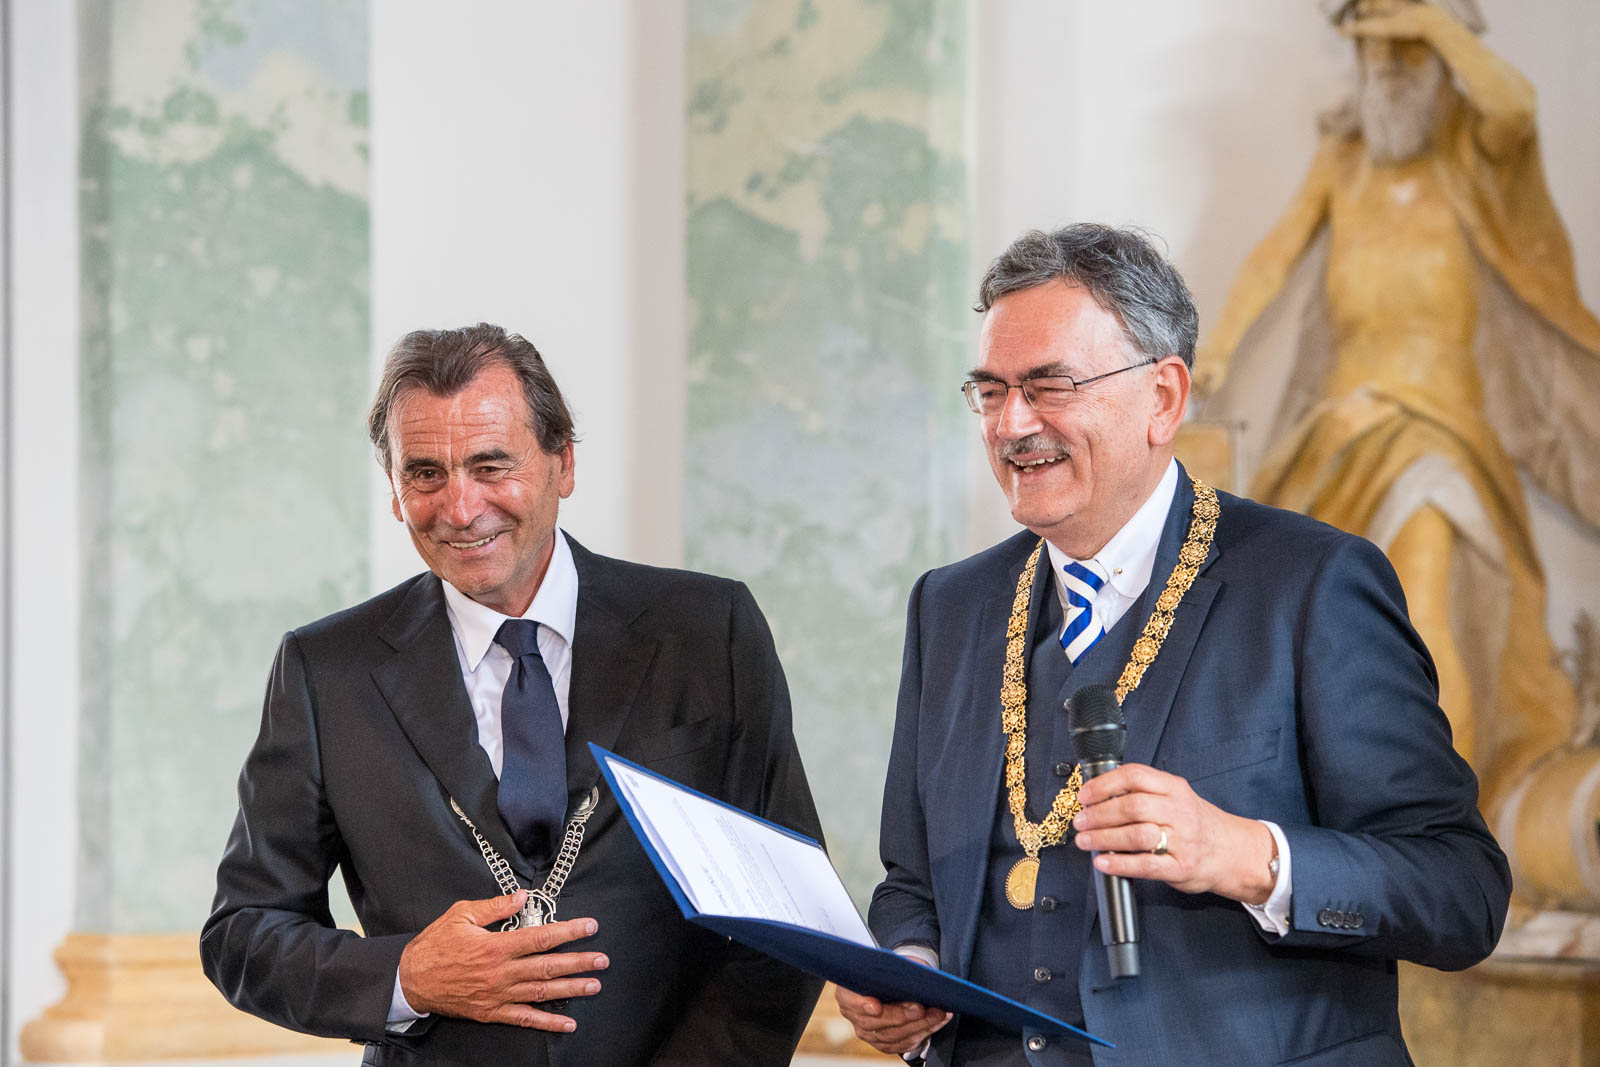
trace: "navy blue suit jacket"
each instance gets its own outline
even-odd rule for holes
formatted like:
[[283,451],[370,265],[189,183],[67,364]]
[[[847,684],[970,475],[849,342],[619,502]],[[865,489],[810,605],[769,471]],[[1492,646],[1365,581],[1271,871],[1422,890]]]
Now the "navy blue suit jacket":
[[[1117,1043],[1117,1050],[1094,1049],[1096,1064],[1408,1064],[1397,1012],[1396,959],[1452,970],[1481,961],[1498,941],[1511,889],[1508,865],[1476,809],[1476,777],[1453,749],[1429,654],[1409,623],[1400,586],[1385,556],[1372,544],[1305,517],[1220,493],[1221,516],[1210,555],[1180,606],[1162,652],[1123,706],[1128,727],[1126,758],[1184,776],[1199,794],[1228,812],[1281,824],[1291,850],[1293,897],[1289,934],[1280,938],[1262,931],[1240,904],[1211,894],[1188,895],[1156,882],[1135,882],[1142,941],[1142,974],[1120,982],[1110,979],[1098,934],[1087,930],[1077,981],[1088,1029]],[[910,597],[903,671],[880,834],[886,878],[875,892],[868,921],[882,944],[922,941],[937,947],[943,968],[964,975],[972,956],[1003,759],[999,688],[1006,625],[1018,575],[1037,538],[1024,532],[982,553],[922,576]],[[1149,587],[1126,621],[1141,627],[1175,562],[1189,525],[1193,490],[1182,476]],[[948,1062],[954,1025],[936,1036],[929,1062]],[[1093,894],[1088,892],[1085,923],[1095,922]]]

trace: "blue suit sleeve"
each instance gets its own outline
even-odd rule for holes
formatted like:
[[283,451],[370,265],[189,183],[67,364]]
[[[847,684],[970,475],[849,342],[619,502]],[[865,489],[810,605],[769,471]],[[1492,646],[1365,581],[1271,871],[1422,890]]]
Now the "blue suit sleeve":
[[1486,957],[1499,939],[1510,894],[1510,867],[1477,810],[1477,778],[1452,746],[1448,721],[1438,704],[1436,674],[1425,647],[1410,624],[1398,579],[1384,555],[1365,539],[1340,538],[1317,570],[1296,637],[1301,754],[1313,825],[1282,827],[1293,856],[1294,881],[1289,932],[1278,944],[1335,948],[1446,969],[1463,969]]
[[936,947],[941,943],[933,896],[925,818],[922,805],[918,771],[918,742],[922,695],[922,661],[920,607],[927,574],[914,585],[909,601],[901,679],[883,802],[880,832],[880,856],[887,874],[875,891],[869,909],[869,927],[881,945],[891,947],[910,942]]

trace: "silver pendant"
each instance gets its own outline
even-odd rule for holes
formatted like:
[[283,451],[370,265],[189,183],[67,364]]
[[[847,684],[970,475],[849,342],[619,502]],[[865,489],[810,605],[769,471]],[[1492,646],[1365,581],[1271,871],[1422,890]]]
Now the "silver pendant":
[[530,891],[523,906],[516,916],[518,928],[541,926],[553,921],[555,912],[555,902],[539,891]]

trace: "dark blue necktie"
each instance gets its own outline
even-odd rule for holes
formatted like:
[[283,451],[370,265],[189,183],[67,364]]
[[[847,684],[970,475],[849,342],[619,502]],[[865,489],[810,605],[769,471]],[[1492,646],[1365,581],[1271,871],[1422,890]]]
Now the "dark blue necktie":
[[513,667],[503,694],[501,709],[503,760],[498,792],[499,811],[524,855],[541,865],[553,858],[559,843],[566,807],[566,782],[563,725],[551,677],[537,645],[538,623],[513,618],[502,624],[495,639],[513,658]]

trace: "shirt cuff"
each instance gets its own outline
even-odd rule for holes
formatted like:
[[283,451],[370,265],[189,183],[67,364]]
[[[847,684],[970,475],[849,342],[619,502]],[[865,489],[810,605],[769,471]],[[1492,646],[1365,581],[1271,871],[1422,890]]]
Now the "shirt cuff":
[[[893,950],[896,954],[915,960],[938,970],[938,952],[929,946],[918,943],[910,942],[896,946]],[[924,1061],[931,1045],[931,1039],[924,1041],[918,1048],[902,1054],[901,1058],[907,1063],[916,1064]]]
[[404,997],[397,968],[390,1007],[385,1028],[389,1033],[405,1033],[417,1019],[426,1018],[426,1013],[418,1013],[412,1008]]
[[1280,827],[1272,821],[1258,820],[1269,830],[1276,844],[1279,866],[1277,881],[1268,899],[1261,905],[1243,904],[1245,908],[1263,931],[1281,936],[1287,935],[1289,931],[1289,917],[1292,892],[1292,866],[1288,843]]

